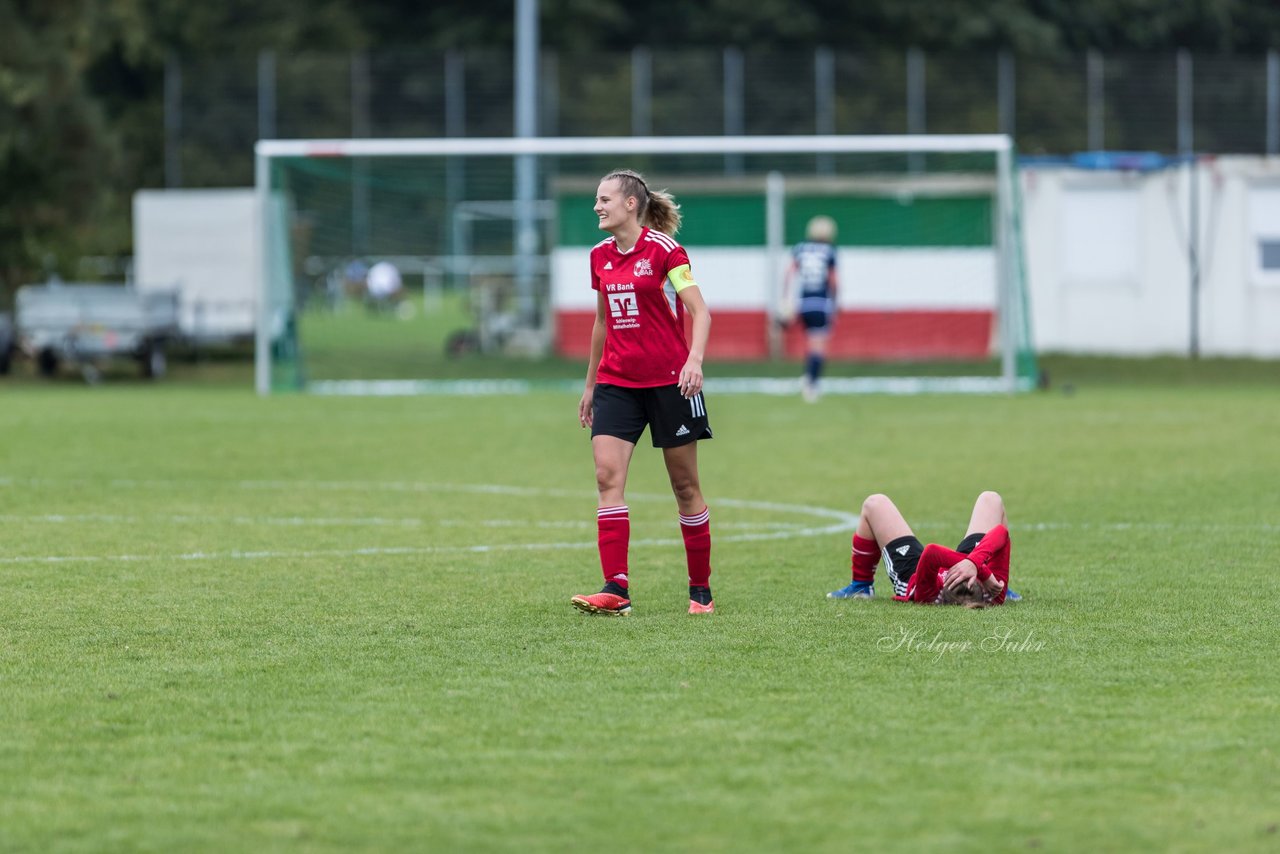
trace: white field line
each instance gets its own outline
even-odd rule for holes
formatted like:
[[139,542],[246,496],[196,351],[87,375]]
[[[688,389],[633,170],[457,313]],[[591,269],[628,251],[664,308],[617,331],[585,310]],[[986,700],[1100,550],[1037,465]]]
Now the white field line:
[[97,523],[108,524],[154,524],[161,523],[179,525],[197,524],[204,525],[213,523],[239,525],[294,527],[394,527],[419,528],[426,524],[422,519],[404,518],[399,519],[374,517],[332,518],[316,517],[275,517],[184,515],[156,515],[152,516],[105,514],[34,514],[30,515],[0,514],[0,523],[34,523],[57,524]]
[[[594,501],[594,492],[504,485],[414,482],[242,480],[229,483],[164,480],[113,479],[106,481],[0,477],[0,486],[85,485],[122,489],[139,488],[191,489],[195,485],[226,486],[245,490],[464,493],[534,498],[565,498],[581,501]],[[451,554],[479,554],[497,552],[595,549],[594,540],[563,542],[487,544],[463,546],[376,547],[322,550],[232,550],[164,555],[121,554],[115,555],[41,555],[0,557],[0,565],[114,562],[238,560]],[[716,530],[736,532],[716,536],[717,544],[786,539],[851,533],[859,521],[856,513],[815,506],[723,498],[711,501],[716,506],[799,515],[828,524],[778,523],[715,523]],[[395,519],[382,517],[260,517],[238,516],[215,518],[189,515],[158,517],[181,525],[219,521],[243,525],[389,527],[420,528],[428,526],[565,528],[584,531],[594,527],[592,521],[540,522],[520,520],[488,520],[492,525],[466,520]],[[1083,531],[1122,531],[1192,529],[1201,532],[1280,532],[1280,524],[1192,524],[1156,522],[1082,522],[1046,521],[1011,525],[1014,531],[1078,530]],[[153,521],[148,517],[104,514],[20,516],[8,513],[0,521],[85,522],[116,523]],[[633,538],[632,547],[664,547],[682,544],[680,538]],[[628,494],[628,502],[672,502],[671,494]],[[919,529],[947,527],[952,523],[918,522]]]
[[[594,549],[598,546],[594,540],[566,542],[486,544],[463,546],[377,547],[325,550],[273,550],[194,552],[172,555],[57,555],[0,557],[0,565],[118,562],[232,560],[488,553],[492,552]],[[592,502],[593,492],[486,484],[456,484],[405,482],[315,481],[242,481],[233,484],[240,489],[423,492],[457,492],[534,498],[561,497]],[[717,536],[716,542],[727,543],[785,539],[851,532],[857,526],[858,514],[812,506],[722,498],[714,501],[717,506],[791,514],[828,521],[826,525],[743,525],[747,530]],[[119,479],[106,482],[114,488],[192,488],[189,482]],[[632,538],[631,547],[672,546],[682,544],[682,538]],[[0,478],[0,485],[65,485],[68,480]],[[628,502],[673,501],[671,495],[628,494]],[[274,517],[277,524],[305,524],[305,517]],[[142,518],[101,514],[88,514],[100,521]],[[388,521],[378,517],[364,517],[365,523]],[[59,514],[46,514],[46,520],[59,520]],[[182,516],[183,520],[199,521],[199,517]],[[253,517],[229,517],[249,521]]]
[[[524,519],[485,519],[481,520],[361,517],[277,517],[185,515],[54,514],[0,514],[0,523],[69,524],[126,524],[145,525],[166,524],[181,525],[198,524],[205,525],[214,524],[250,526],[297,527],[397,527],[417,529],[433,526],[463,528],[521,528],[595,530],[596,519],[556,521],[532,521]],[[795,531],[803,527],[796,523],[772,522],[717,522],[717,529],[756,531],[767,530]],[[657,521],[647,520],[640,525],[658,528]],[[637,524],[636,520],[632,520],[633,531]],[[663,528],[672,526],[663,522]]]

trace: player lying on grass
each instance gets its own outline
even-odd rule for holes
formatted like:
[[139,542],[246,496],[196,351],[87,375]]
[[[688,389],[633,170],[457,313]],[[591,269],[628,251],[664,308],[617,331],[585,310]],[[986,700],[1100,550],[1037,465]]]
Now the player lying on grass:
[[955,550],[935,544],[925,546],[914,534],[900,511],[885,494],[873,494],[863,501],[859,522],[852,541],[852,582],[846,587],[828,594],[830,599],[871,598],[876,567],[882,556],[897,599],[929,604],[961,604],[973,607],[1003,604],[1006,600],[1015,601],[1021,597],[1008,590],[1010,544],[1004,503],[998,492],[984,491],[975,501],[966,535]]

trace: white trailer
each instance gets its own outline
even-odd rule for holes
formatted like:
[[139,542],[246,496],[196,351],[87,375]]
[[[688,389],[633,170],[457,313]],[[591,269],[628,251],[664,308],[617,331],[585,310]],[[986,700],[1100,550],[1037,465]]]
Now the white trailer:
[[252,340],[255,331],[257,299],[263,269],[258,238],[260,213],[254,189],[204,189],[200,190],[146,190],[135,193],[133,201],[134,243],[134,281],[139,292],[176,290],[179,296],[179,325],[183,338],[194,345]]

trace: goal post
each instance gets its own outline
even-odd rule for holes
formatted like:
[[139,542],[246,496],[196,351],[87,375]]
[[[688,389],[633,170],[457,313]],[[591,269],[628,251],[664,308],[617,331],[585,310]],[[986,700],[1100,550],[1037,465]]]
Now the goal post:
[[[602,237],[590,208],[599,176],[617,167],[637,168],[657,187],[669,188],[683,208],[686,223],[677,238],[687,247],[717,325],[707,361],[796,359],[804,346],[798,329],[781,330],[772,320],[791,244],[802,238],[807,218],[821,213],[837,220],[841,287],[829,358],[859,362],[858,377],[831,383],[836,390],[1017,391],[1035,385],[1014,149],[1007,135],[266,140],[255,145],[262,264],[254,382],[261,395],[280,389],[386,393],[465,374],[456,362],[437,372],[440,338],[425,311],[447,293],[472,329],[446,345],[508,354],[582,357],[595,307],[586,271],[587,250]],[[397,264],[411,302],[393,316],[356,303],[361,285],[351,274],[380,261]]]

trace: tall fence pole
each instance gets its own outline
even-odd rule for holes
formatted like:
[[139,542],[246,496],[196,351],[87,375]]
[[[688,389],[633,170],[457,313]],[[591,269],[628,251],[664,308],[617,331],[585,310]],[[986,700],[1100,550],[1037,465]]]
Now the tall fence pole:
[[[911,47],[906,52],[906,97],[907,133],[913,135],[926,133],[926,60],[922,49]],[[909,170],[913,172],[923,171],[924,166],[923,155],[919,153],[908,154]]]
[[[833,51],[826,47],[818,47],[814,53],[815,119],[815,132],[819,135],[834,135],[836,131],[835,112],[835,63]],[[821,154],[817,156],[816,166],[817,172],[822,175],[834,175],[834,157],[829,154]]]
[[[739,136],[745,132],[744,111],[744,61],[741,49],[732,46],[724,48],[723,57],[723,81],[724,135],[729,136]],[[744,160],[742,154],[725,154],[725,174],[737,175],[742,173]]]
[[1280,154],[1280,54],[1276,50],[1272,50],[1267,53],[1266,64],[1266,154],[1271,155]]
[[1016,127],[1016,70],[1014,56],[1008,51],[1000,51],[997,60],[997,87],[998,131],[1011,137],[1015,137]]
[[263,50],[258,53],[257,70],[257,130],[259,139],[272,139],[277,137],[276,116],[277,109],[276,80],[276,53],[270,50]]
[[653,132],[652,109],[652,51],[646,47],[634,47],[631,56],[631,118],[632,136],[650,136]]
[[1087,146],[1089,150],[1099,151],[1105,149],[1105,120],[1104,61],[1102,55],[1092,49],[1086,53],[1086,102]]
[[[457,227],[454,211],[464,197],[465,183],[465,159],[452,155],[446,159],[444,228],[446,233],[446,244],[451,247],[452,262],[447,269],[450,285],[456,287],[461,284],[461,272],[457,267],[457,262],[464,250],[461,244],[461,231]],[[446,52],[444,59],[444,113],[445,135],[450,138],[460,138],[466,134],[466,113],[465,56],[460,50],[452,49]]]
[[175,54],[171,54],[166,58],[164,78],[164,120],[165,142],[164,150],[165,184],[167,188],[179,188],[183,185],[182,172],[181,143],[182,123],[182,71],[180,62]]
[[1185,50],[1179,50],[1176,55],[1177,107],[1177,143],[1179,153],[1184,156],[1190,155],[1194,149],[1193,86],[1193,62],[1190,53]]
[[550,51],[541,52],[541,61],[539,67],[539,99],[541,107],[536,135],[555,136],[560,135],[560,66],[558,53]]
[[[352,164],[352,247],[356,255],[365,255],[371,251],[371,210],[369,164],[365,158],[356,158]],[[371,85],[368,56],[364,51],[353,52],[350,58],[351,129],[353,138],[370,138],[372,132],[369,102]]]

